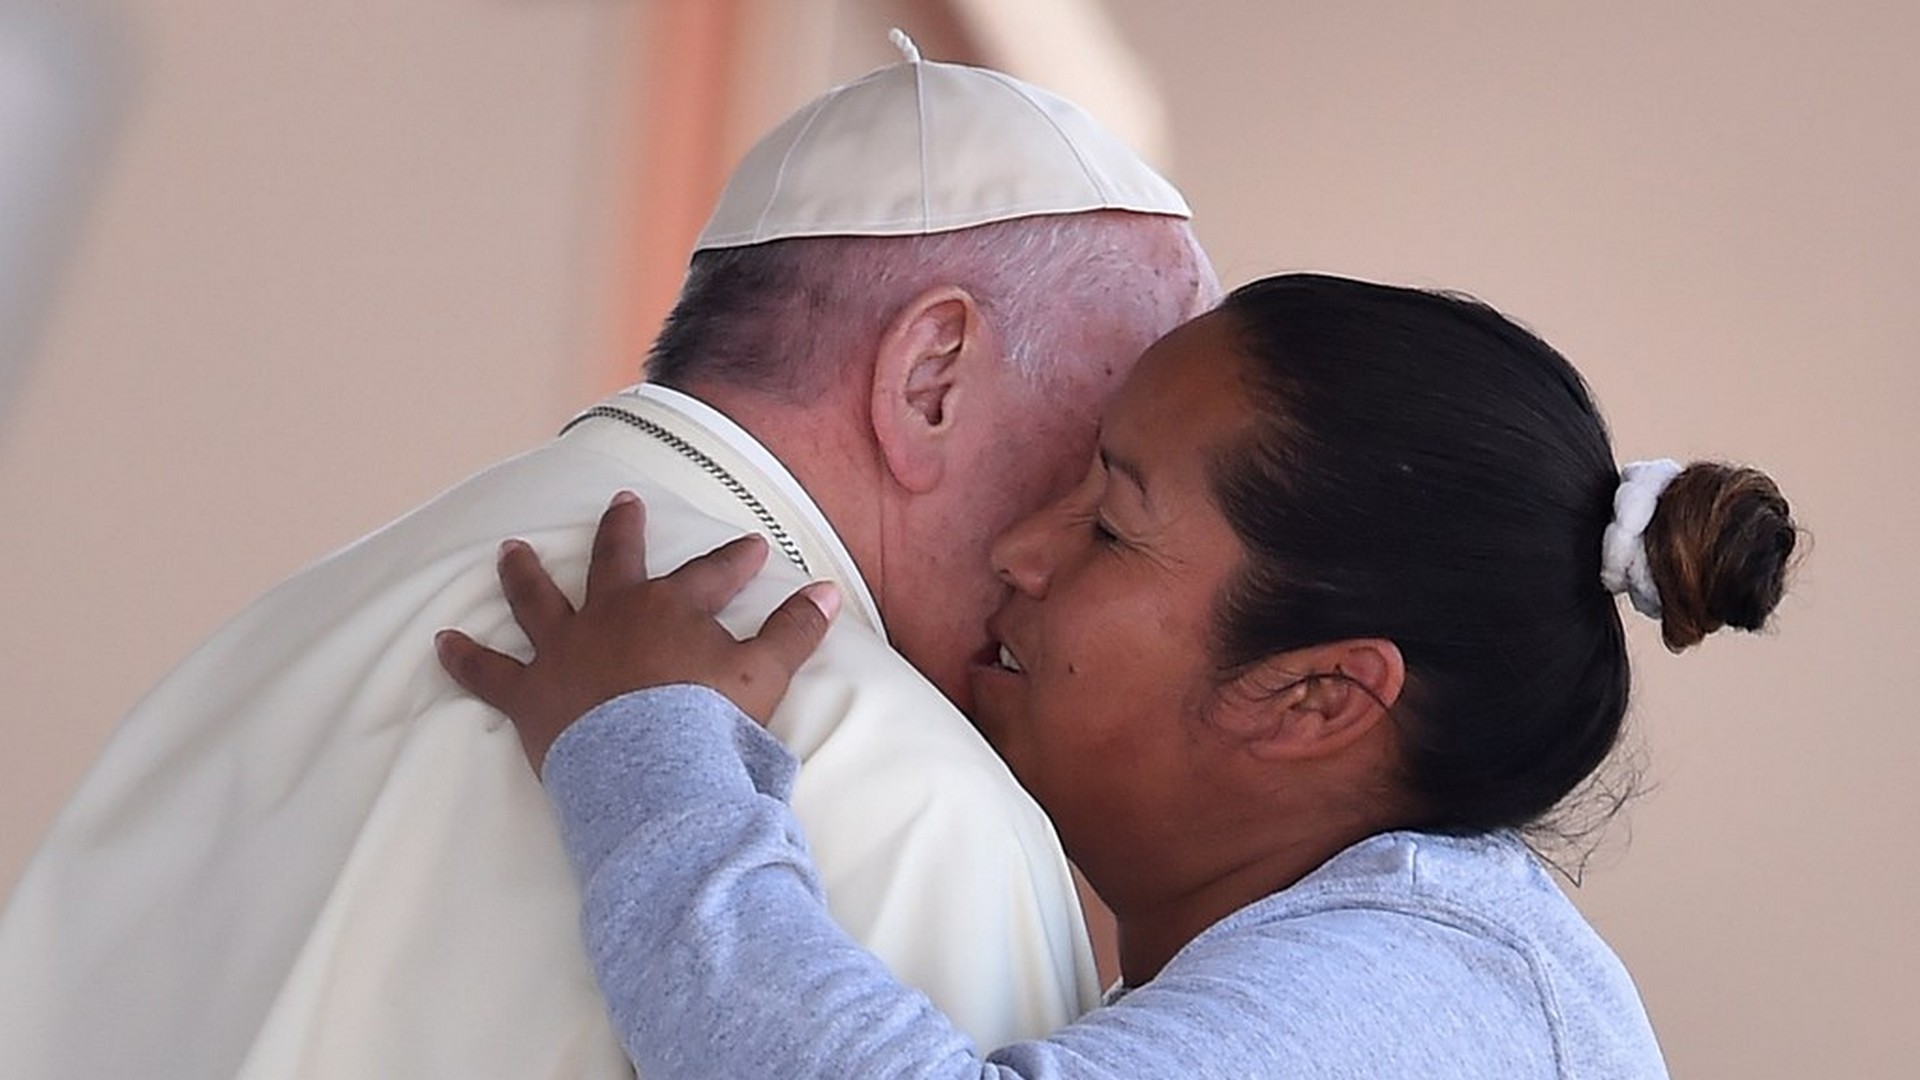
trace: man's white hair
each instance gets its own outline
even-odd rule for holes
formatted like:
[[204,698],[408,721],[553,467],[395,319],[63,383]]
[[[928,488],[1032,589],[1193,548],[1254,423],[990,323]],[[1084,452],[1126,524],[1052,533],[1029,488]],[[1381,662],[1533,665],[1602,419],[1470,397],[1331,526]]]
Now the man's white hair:
[[975,298],[1012,364],[1046,391],[1072,355],[1062,342],[1087,321],[1140,320],[1165,330],[1216,298],[1218,285],[1185,220],[1112,211],[1018,219],[927,236],[802,238],[696,254],[679,302],[650,355],[650,375],[669,386],[707,379],[748,387],[800,405],[829,388],[852,358],[869,355],[886,325],[911,298],[940,285],[960,286]]

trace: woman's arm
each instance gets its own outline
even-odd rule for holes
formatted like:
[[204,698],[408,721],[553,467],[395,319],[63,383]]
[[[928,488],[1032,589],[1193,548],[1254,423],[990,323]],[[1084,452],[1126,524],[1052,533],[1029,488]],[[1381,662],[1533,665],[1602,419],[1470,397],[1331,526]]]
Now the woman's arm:
[[[799,829],[785,803],[796,765],[789,753],[723,696],[683,684],[593,707],[634,689],[691,681],[722,688],[761,718],[769,716],[793,673],[823,635],[835,605],[831,594],[797,596],[776,610],[756,637],[737,642],[710,617],[757,571],[766,549],[753,541],[732,543],[655,582],[645,576],[644,509],[629,495],[615,498],[596,537],[584,602],[577,612],[524,544],[503,544],[499,570],[507,600],[534,647],[535,658],[524,664],[449,630],[438,638],[442,662],[460,684],[510,717],[536,770],[547,774],[584,888],[591,957],[621,1034],[636,1062],[663,1075],[796,1076],[811,1066],[838,1076],[861,1060],[857,1075],[888,1075],[908,1061],[955,1060],[962,1069],[923,1075],[980,1076],[981,1065],[967,1041],[919,994],[901,985],[829,920]],[[663,701],[657,717],[632,702]]]
[[731,544],[654,582],[645,578],[642,509],[629,497],[608,508],[595,543],[585,602],[577,613],[524,545],[504,545],[500,572],[509,604],[536,649],[525,664],[450,630],[439,637],[441,660],[457,682],[510,717],[536,770],[544,767],[567,845],[584,882],[586,938],[596,975],[622,1039],[644,1074],[681,1077],[925,1077],[1246,1076],[1248,1063],[1271,1059],[1234,1052],[1235,1035],[1261,1032],[1262,1025],[1230,1022],[1212,1002],[1213,974],[1191,990],[1154,986],[1163,1008],[1107,1008],[1049,1038],[1005,1047],[986,1060],[923,995],[901,984],[830,920],[798,826],[785,803],[796,766],[791,756],[713,685],[766,716],[831,617],[831,598],[796,596],[774,612],[758,636],[737,642],[709,616],[756,570],[765,547]]
[[584,888],[584,933],[592,962],[617,1029],[643,1075],[706,1077],[914,1076],[964,1078],[1028,1075],[987,1064],[924,996],[902,985],[830,920],[800,832],[784,801],[795,768],[791,755],[722,697],[705,688],[679,685],[632,693],[595,709],[554,745],[545,777]]

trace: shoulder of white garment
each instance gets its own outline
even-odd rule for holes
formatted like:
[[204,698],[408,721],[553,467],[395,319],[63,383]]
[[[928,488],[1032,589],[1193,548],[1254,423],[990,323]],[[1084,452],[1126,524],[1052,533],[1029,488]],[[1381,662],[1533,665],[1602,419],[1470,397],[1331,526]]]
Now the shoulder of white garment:
[[[802,763],[792,794],[794,813],[804,827],[836,918],[904,977],[924,989],[976,1037],[993,1044],[1050,1030],[1096,1002],[1098,990],[1072,879],[1051,824],[969,720],[884,640],[876,612],[864,622],[850,603],[797,675],[768,727]],[[620,403],[687,435],[769,504],[785,508],[784,520],[815,564],[807,575],[776,557],[721,616],[734,632],[744,634],[809,577],[831,576],[859,587],[858,597],[871,604],[853,564],[810,498],[756,441],[703,403],[665,388],[644,385],[624,394]],[[671,502],[649,513],[649,537],[677,534],[676,516],[692,509]],[[972,936],[940,942],[926,926],[975,927]],[[998,952],[973,946],[998,938]]]
[[[16,890],[0,943],[0,1074],[103,1075],[96,1062],[140,1060],[167,1074],[273,1076],[305,1071],[328,1075],[543,1073],[535,1062],[619,1063],[579,951],[577,900],[546,816],[509,728],[458,692],[432,659],[433,631],[456,625],[499,648],[524,650],[494,576],[494,550],[505,536],[528,538],[566,589],[578,594],[594,523],[613,491],[629,487],[650,501],[652,554],[682,560],[738,535],[753,523],[706,475],[654,441],[608,424],[574,433],[491,467],[409,514],[309,567],[248,607],[159,685],[122,724]],[[1037,954],[981,930],[961,903],[922,904],[963,860],[896,859],[872,839],[883,819],[908,835],[899,852],[948,843],[951,814],[915,819],[909,793],[923,787],[936,807],[975,800],[994,871],[1015,855],[1058,870],[1037,874],[1026,899],[994,898],[1062,924],[1074,897],[1050,832],[1028,824],[1025,798],[963,718],[859,620],[843,614],[782,720],[811,761],[795,798],[822,857],[862,894],[877,880],[898,902],[872,901],[880,923],[910,921],[926,940],[870,943],[944,1003],[1030,993],[1072,1004],[1071,949],[1063,935]],[[750,623],[805,579],[776,566],[740,610]],[[964,969],[979,952],[1022,965],[1013,991]],[[502,963],[524,974],[512,981],[491,977]],[[512,1047],[477,1033],[514,1031]]]

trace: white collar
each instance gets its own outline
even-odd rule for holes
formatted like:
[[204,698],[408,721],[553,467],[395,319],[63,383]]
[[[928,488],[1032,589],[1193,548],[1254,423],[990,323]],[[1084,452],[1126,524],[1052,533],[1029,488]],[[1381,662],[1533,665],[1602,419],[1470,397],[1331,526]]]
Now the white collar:
[[745,483],[752,483],[758,496],[770,506],[781,525],[788,529],[808,555],[815,573],[830,577],[844,588],[848,610],[858,612],[884,640],[885,624],[856,563],[819,507],[789,470],[758,440],[719,410],[685,393],[650,382],[629,387],[608,400],[610,405],[623,406],[658,419],[677,420],[671,430]]

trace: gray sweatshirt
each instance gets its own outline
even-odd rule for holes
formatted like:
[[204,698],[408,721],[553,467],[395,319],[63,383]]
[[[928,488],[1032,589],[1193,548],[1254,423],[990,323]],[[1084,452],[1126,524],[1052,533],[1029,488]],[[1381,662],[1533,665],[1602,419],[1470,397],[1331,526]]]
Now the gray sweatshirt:
[[617,1031],[648,1080],[778,1078],[1177,1077],[1188,1078],[1659,1078],[1668,1075],[1644,1011],[1626,971],[1517,838],[1502,834],[1467,839],[1407,832],[1376,835],[1346,850],[1291,887],[1241,909],[1197,936],[1152,979],[1046,1039],[995,1048],[985,1057],[918,993],[900,983],[830,921],[797,824],[784,803],[798,766],[784,748],[712,690],[675,685],[634,693],[604,704],[570,728],[549,753],[544,777],[584,887],[586,944]]

